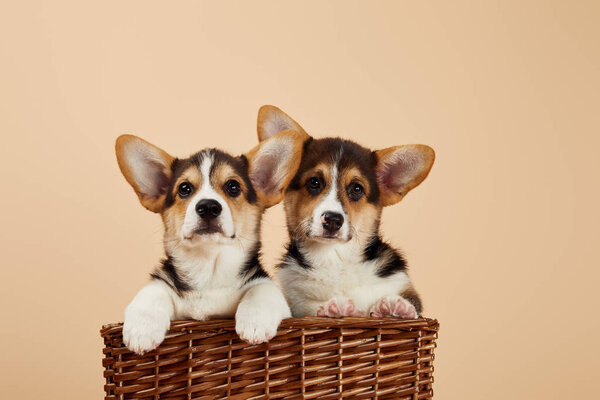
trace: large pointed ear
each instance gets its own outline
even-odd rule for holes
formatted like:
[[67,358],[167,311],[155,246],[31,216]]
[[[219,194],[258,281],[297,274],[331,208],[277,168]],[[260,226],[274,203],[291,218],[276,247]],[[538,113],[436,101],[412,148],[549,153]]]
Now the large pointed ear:
[[166,195],[170,182],[172,174],[171,167],[174,158],[164,151],[140,138],[132,135],[121,135],[116,142],[116,152],[118,164],[120,169],[128,183],[132,186],[139,198],[142,205],[149,210],[157,213],[162,211]]
[[420,184],[427,176],[434,162],[435,156],[434,150],[428,146],[419,144],[390,147],[376,152],[377,161],[376,174],[381,194],[381,202],[384,207],[398,202],[411,190]]
[[249,178],[256,192],[260,203],[266,208],[276,204],[282,200],[285,190],[296,173],[300,165],[304,142],[309,138],[307,134],[292,130],[284,130],[265,140],[245,155],[248,160],[249,168]]
[[277,107],[270,105],[264,105],[259,109],[257,121],[257,129],[259,142],[265,140],[282,131],[291,129],[301,133],[307,134],[300,125],[289,116]]

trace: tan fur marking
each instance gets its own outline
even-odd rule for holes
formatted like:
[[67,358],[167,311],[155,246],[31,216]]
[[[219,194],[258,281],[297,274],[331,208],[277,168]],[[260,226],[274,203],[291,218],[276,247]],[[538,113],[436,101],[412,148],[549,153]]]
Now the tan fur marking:
[[177,194],[179,185],[184,182],[189,182],[194,188],[194,193],[202,188],[203,180],[200,170],[194,166],[190,166],[182,173],[173,186],[173,190],[172,195],[174,199],[174,204],[161,214],[165,228],[165,240],[179,240],[179,234],[181,231],[185,218],[187,208],[194,194],[184,198],[182,198]]
[[[351,167],[341,172],[340,179],[342,185],[339,189],[341,194],[342,204],[348,215],[352,235],[358,235],[361,242],[368,240],[377,226],[381,214],[382,206],[372,204],[367,201],[368,195],[372,189],[369,185],[368,180],[363,176],[358,168]],[[353,182],[361,184],[365,191],[362,197],[357,201],[353,201],[349,199],[346,189]]]
[[142,190],[136,179],[133,167],[130,163],[130,154],[134,148],[141,149],[145,148],[147,153],[152,155],[157,164],[161,164],[164,166],[163,171],[169,178],[171,174],[170,166],[174,158],[165,151],[142,139],[133,135],[122,135],[117,138],[115,148],[118,165],[127,182],[132,186],[138,197],[140,202],[144,207],[153,212],[158,213],[162,210],[166,196],[166,192],[157,196],[152,196]]
[[263,141],[257,146],[245,155],[249,163],[249,175],[251,180],[253,179],[254,165],[261,154],[260,151],[262,147],[279,140],[288,140],[293,142],[292,152],[291,150],[292,157],[284,164],[277,167],[281,169],[285,169],[285,175],[277,188],[270,193],[267,193],[262,190],[256,189],[258,201],[263,207],[267,208],[280,202],[284,195],[285,190],[289,184],[299,167],[301,161],[303,144],[308,139],[308,135],[303,132],[299,132],[292,130],[286,130],[275,135]]
[[[405,195],[421,183],[428,175],[433,165],[435,158],[435,152],[429,146],[418,144],[410,145],[396,146],[376,151],[378,162],[376,169],[378,179],[381,192],[381,202],[382,206],[392,205],[402,200]],[[423,166],[415,175],[411,180],[395,190],[386,186],[380,180],[380,176],[385,167],[385,165],[393,161],[397,151],[406,148],[411,148],[419,153],[423,161]]]
[[[306,171],[301,175],[300,180],[302,187],[298,190],[286,192],[285,203],[284,201],[288,224],[288,227],[295,227],[294,237],[302,237],[307,235],[312,217],[313,211],[329,190],[331,185],[331,172],[332,166],[324,163],[320,163],[311,169]],[[305,182],[310,178],[315,176],[322,177],[325,183],[325,188],[316,196],[310,195],[304,186]]]
[[[232,215],[237,235],[242,235],[246,237],[253,237],[260,212],[260,208],[255,205],[248,203],[245,196],[249,188],[245,185],[244,181],[229,164],[224,163],[217,166],[211,177],[211,185],[224,199],[227,203]],[[242,192],[236,197],[231,197],[224,188],[224,186],[228,180],[234,180],[239,183]]]
[[279,132],[272,132],[268,124],[277,124],[285,126],[282,130],[292,129],[297,131],[306,135],[306,133],[300,125],[287,114],[277,107],[270,105],[264,105],[259,109],[257,121],[257,132],[259,141],[265,140]]
[[350,167],[340,173],[340,180],[343,185],[340,189],[345,190],[350,184],[354,182],[358,183],[364,187],[365,191],[365,196],[366,198],[372,189],[369,185],[369,182],[367,178],[363,176],[361,172],[358,168],[354,167]]

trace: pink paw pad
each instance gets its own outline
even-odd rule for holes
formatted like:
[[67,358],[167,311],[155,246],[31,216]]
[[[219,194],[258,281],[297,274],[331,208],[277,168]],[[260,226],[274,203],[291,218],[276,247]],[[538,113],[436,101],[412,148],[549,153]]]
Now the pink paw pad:
[[399,296],[393,297],[381,298],[371,309],[370,312],[371,317],[380,318],[388,316],[404,318],[408,319],[417,317],[415,307],[403,298]]
[[334,298],[323,304],[318,307],[317,312],[317,316],[332,317],[338,318],[348,316],[359,316],[363,313],[358,309],[357,309],[353,301],[349,299],[338,300]]

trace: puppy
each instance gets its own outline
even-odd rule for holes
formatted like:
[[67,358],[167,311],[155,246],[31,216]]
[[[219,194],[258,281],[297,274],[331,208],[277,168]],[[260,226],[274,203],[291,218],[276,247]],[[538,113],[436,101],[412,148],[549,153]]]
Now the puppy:
[[116,140],[116,153],[119,166],[128,183],[132,186],[144,208],[161,215],[164,226],[164,247],[166,255],[160,266],[151,275],[151,281],[140,291],[126,308],[123,330],[124,342],[129,349],[140,354],[156,348],[163,340],[172,320],[189,318],[203,320],[212,317],[231,317],[235,315],[237,332],[242,339],[253,344],[267,341],[273,337],[281,320],[290,316],[290,310],[280,289],[269,277],[260,264],[260,223],[264,210],[282,200],[284,190],[294,175],[299,165],[305,134],[291,131],[276,134],[243,156],[235,157],[216,149],[205,149],[185,159],[174,158],[159,148],[135,136],[123,135]]
[[[422,312],[421,301],[408,276],[406,261],[400,253],[381,239],[379,232],[380,220],[383,207],[395,204],[426,178],[434,162],[434,152],[430,147],[422,145],[395,146],[374,152],[350,141],[337,138],[315,139],[308,136],[299,170],[292,180],[285,194],[284,203],[290,242],[277,274],[294,316],[327,316],[331,317],[360,316],[415,318]],[[292,129],[305,133],[301,126],[275,106],[265,106],[260,109],[258,117],[258,139],[264,141],[284,130]]]

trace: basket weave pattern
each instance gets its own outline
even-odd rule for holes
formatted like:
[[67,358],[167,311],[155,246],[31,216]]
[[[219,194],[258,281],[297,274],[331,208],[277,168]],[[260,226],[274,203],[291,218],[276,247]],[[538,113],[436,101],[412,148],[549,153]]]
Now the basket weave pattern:
[[130,352],[122,343],[122,324],[105,325],[100,332],[105,344],[103,361],[106,399],[342,399],[432,399],[434,349],[439,325],[436,320],[422,318],[414,320],[358,318],[338,319],[315,317],[297,319],[293,318],[283,321],[276,337],[266,344],[250,345],[240,340],[235,331],[234,320],[187,321],[173,321],[169,333],[159,348],[142,356]]

